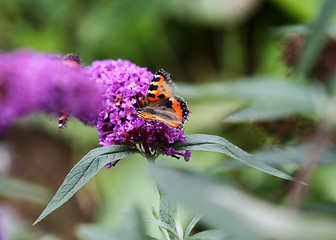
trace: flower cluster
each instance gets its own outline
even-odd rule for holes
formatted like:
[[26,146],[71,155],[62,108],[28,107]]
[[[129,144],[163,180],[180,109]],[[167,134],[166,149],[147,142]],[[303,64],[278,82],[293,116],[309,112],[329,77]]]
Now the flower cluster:
[[182,131],[170,127],[160,122],[148,121],[137,116],[138,98],[144,98],[153,76],[146,68],[142,68],[126,60],[104,60],[94,62],[89,66],[85,68],[86,73],[92,77],[91,81],[95,81],[102,86],[105,90],[103,102],[103,110],[98,114],[97,128],[99,135],[99,141],[102,146],[113,145],[127,145],[137,147],[147,158],[151,157],[155,157],[161,153],[178,158],[182,155],[187,162],[190,156],[190,152],[174,151],[176,150],[168,146],[177,141],[186,141]]
[[96,125],[99,137],[99,141],[102,146],[113,145],[127,145],[138,148],[146,158],[156,158],[160,153],[177,158],[184,157],[187,162],[190,156],[190,152],[177,151],[170,147],[172,143],[179,141],[186,141],[182,131],[168,126],[163,123],[145,120],[137,116],[138,100],[144,99],[149,85],[153,77],[152,73],[126,60],[113,60],[95,61],[89,66],[83,67],[78,63],[69,61],[62,56],[47,54],[43,54],[25,50],[8,53],[0,53],[0,107],[1,111],[0,126],[0,133],[11,125],[18,118],[39,111],[56,114],[64,110],[70,111],[73,115],[86,124]]
[[[308,74],[311,76],[313,81],[317,80],[324,84],[328,84],[336,69],[336,38],[329,36],[327,36],[325,45],[323,44],[322,48],[313,64],[311,69]],[[297,67],[302,51],[307,41],[307,36],[301,35],[292,35],[287,37],[283,45],[282,54],[282,59],[287,66],[293,69]]]
[[9,127],[16,119],[34,112],[41,111],[49,113],[57,113],[63,109],[71,109],[72,114],[87,124],[96,124],[97,115],[100,110],[97,106],[101,106],[101,92],[94,81],[90,81],[87,75],[79,68],[72,68],[63,63],[63,56],[38,53],[26,50],[22,50],[11,53],[5,52],[0,53],[0,107],[1,111],[0,126],[0,132]]

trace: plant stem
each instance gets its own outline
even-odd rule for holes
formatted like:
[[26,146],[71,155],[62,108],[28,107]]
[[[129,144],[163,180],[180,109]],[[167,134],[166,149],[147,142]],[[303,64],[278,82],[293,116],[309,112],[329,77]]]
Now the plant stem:
[[[316,131],[313,139],[313,143],[306,156],[305,155],[305,160],[301,168],[296,177],[297,181],[292,183],[293,184],[289,192],[288,204],[290,208],[294,209],[298,208],[301,203],[304,199],[307,193],[308,189],[308,185],[311,179],[312,174],[315,168],[320,161],[323,154],[330,145],[333,137],[330,131],[329,131],[322,126],[320,126]],[[302,184],[302,182],[307,183],[307,185]]]

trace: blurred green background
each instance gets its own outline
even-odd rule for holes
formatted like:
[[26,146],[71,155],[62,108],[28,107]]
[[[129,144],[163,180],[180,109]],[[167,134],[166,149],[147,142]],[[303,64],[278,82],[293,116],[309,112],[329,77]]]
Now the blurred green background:
[[[187,100],[192,113],[185,127],[185,134],[200,133],[220,135],[249,152],[286,146],[290,143],[297,143],[301,133],[294,132],[288,141],[275,141],[279,128],[267,125],[266,132],[263,127],[267,123],[225,123],[226,116],[241,107],[243,103],[214,97],[206,90],[213,88],[218,84],[235,82],[237,79],[263,75],[284,78],[292,72],[282,61],[284,37],[275,34],[278,27],[309,24],[315,21],[321,8],[322,0],[242,0],[238,1],[224,0],[109,0],[60,0],[56,1],[38,0],[0,0],[0,49],[7,51],[23,48],[29,48],[44,52],[62,53],[79,53],[85,66],[95,60],[106,59],[127,59],[154,72],[161,67],[168,71],[177,85],[179,94]],[[115,168],[103,170],[67,203],[36,226],[31,226],[57,189],[72,166],[91,149],[99,146],[96,130],[81,123],[75,119],[70,119],[68,126],[62,133],[58,133],[56,116],[47,116],[43,114],[35,114],[19,121],[11,130],[8,136],[0,141],[0,172],[3,179],[0,183],[0,236],[12,239],[37,239],[44,235],[54,239],[77,239],[75,231],[82,224],[95,224],[110,229],[117,229],[123,216],[132,204],[136,204],[145,216],[150,216],[152,206],[157,209],[159,201],[155,182],[146,168],[147,162],[139,156],[128,158],[117,164]],[[172,166],[211,176],[252,196],[279,205],[284,204],[291,183],[239,165],[235,166],[225,155],[205,152],[193,152],[189,163],[161,156],[157,162],[162,165]],[[321,212],[336,212],[335,164],[321,167],[314,172],[308,195],[303,204],[306,208]],[[179,208],[178,218],[184,228],[194,211],[184,205]],[[282,170],[294,175],[299,167],[297,163],[290,163],[282,166]],[[158,237],[159,233],[155,226],[146,223],[148,234]],[[310,118],[302,124],[311,125]],[[198,230],[208,228],[201,224]]]

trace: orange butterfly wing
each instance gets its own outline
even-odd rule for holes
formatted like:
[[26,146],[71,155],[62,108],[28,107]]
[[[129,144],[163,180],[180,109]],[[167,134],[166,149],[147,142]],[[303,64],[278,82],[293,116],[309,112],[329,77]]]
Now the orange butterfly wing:
[[155,74],[151,82],[146,94],[145,103],[147,105],[152,105],[154,104],[170,97],[174,94],[176,86],[175,85],[170,77],[170,74],[166,72],[162,69],[159,69]]
[[174,96],[175,89],[175,85],[171,79],[169,74],[162,69],[161,69],[156,72],[152,81],[151,82],[146,95],[145,102],[145,107],[138,109],[138,116],[145,119],[158,121],[162,122],[167,125],[182,130],[184,126],[184,124],[187,120],[190,112],[184,99],[178,96]]

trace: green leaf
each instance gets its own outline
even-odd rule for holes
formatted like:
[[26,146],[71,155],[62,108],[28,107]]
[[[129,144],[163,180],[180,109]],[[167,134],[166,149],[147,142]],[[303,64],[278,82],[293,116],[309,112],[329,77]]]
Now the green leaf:
[[228,233],[228,231],[226,230],[208,230],[206,231],[200,232],[192,236],[190,239],[197,240],[219,240],[232,239],[232,234]]
[[138,210],[133,206],[130,211],[127,211],[122,220],[118,226],[118,231],[112,231],[111,229],[107,229],[99,226],[93,225],[82,225],[76,228],[76,234],[80,239],[87,240],[97,240],[95,239],[104,240],[130,240],[128,239],[137,240],[143,240],[156,239],[144,235],[144,229],[143,225],[142,218]]
[[[175,219],[177,212],[177,206],[175,202],[166,194],[165,193],[161,193],[160,205],[160,209],[159,214],[161,221],[166,223],[173,229],[175,229]],[[173,235],[169,233],[170,240],[171,239],[173,239]]]
[[191,221],[187,227],[184,235],[186,236],[184,237],[188,237],[190,234],[192,230],[198,222],[202,217],[202,215],[200,214],[196,214],[194,218]]
[[120,227],[119,233],[119,235],[123,237],[120,239],[127,240],[131,239],[134,240],[144,240],[146,239],[144,226],[143,225],[143,218],[137,208],[133,207],[130,211],[128,211],[123,220],[123,222]]
[[148,222],[152,223],[158,226],[159,227],[166,229],[167,231],[173,235],[176,239],[180,240],[179,236],[178,236],[173,228],[166,223],[152,218],[146,217],[144,217],[144,220]]
[[152,208],[152,213],[153,217],[157,220],[160,220],[159,216],[153,207]]
[[197,134],[187,135],[185,143],[178,143],[173,145],[174,149],[185,150],[194,150],[215,152],[222,153],[242,162],[251,167],[269,174],[277,177],[293,181],[295,179],[287,174],[284,173],[256,159],[250,154],[229,142],[229,141],[221,137],[213,135]]
[[335,221],[316,214],[304,214],[297,212],[293,215],[292,210],[267,203],[252,197],[231,186],[221,184],[199,174],[165,168],[152,164],[150,167],[155,178],[160,188],[168,193],[178,201],[193,210],[204,215],[202,220],[206,224],[218,229],[229,229],[232,233],[235,239],[309,239],[313,240],[318,239],[336,239],[336,225]]
[[5,197],[10,199],[14,199],[23,200],[31,202],[38,204],[44,205],[47,201],[49,197],[49,191],[41,186],[26,182],[17,179],[6,177],[0,177],[0,195],[1,197]]
[[319,118],[323,116],[328,100],[328,95],[323,87],[317,84],[311,85],[298,84],[298,83],[292,81],[269,79],[268,80],[255,78],[257,79],[251,79],[250,83],[243,81],[233,85],[232,91],[236,94],[237,99],[244,100],[250,107],[232,114],[226,118],[226,121],[245,121],[270,120],[288,117],[289,115],[298,114],[304,115],[313,118]]
[[[170,240],[170,236],[169,234],[164,228],[160,227],[159,228],[159,229],[161,233],[165,240]],[[160,221],[159,215],[157,213],[153,207],[152,208],[152,214],[155,220]]]
[[[289,147],[269,149],[256,152],[253,153],[254,158],[267,164],[274,167],[282,167],[289,163],[297,163],[298,166],[300,162],[304,161],[305,157],[308,153],[310,145],[304,144],[306,145],[287,146]],[[223,165],[216,168],[215,172],[235,170],[246,167],[246,165],[240,162],[227,161]],[[323,155],[321,163],[333,163],[335,154],[329,156],[326,151]]]
[[254,240],[259,239],[256,234],[247,223],[243,221],[230,209],[221,207],[218,202],[226,203],[230,200],[231,208],[232,206],[246,210],[246,206],[239,206],[242,202],[242,200],[234,202],[231,201],[236,200],[236,194],[234,190],[228,191],[222,190],[229,194],[227,198],[218,192],[220,190],[219,186],[208,179],[204,179],[203,177],[187,172],[181,172],[166,168],[159,167],[155,165],[151,165],[152,172],[160,188],[168,193],[178,201],[179,201],[198,213],[204,215],[202,221],[216,228],[227,228],[233,231],[237,235],[238,239],[245,239]]
[[147,237],[144,239],[149,240],[160,240],[151,236],[146,235],[145,237]]
[[95,239],[104,240],[121,240],[117,235],[103,228],[98,226],[88,225],[80,225],[80,226],[76,228],[76,235],[79,239],[86,240],[97,240]]
[[73,167],[52,199],[36,221],[35,220],[34,225],[39,222],[52,212],[58,208],[62,205],[68,200],[80,189],[97,173],[107,164],[121,159],[134,154],[137,150],[126,146],[116,145],[107,146],[98,148],[92,150],[86,155]]
[[[306,36],[310,34],[312,34],[312,26],[304,24],[295,24],[291,25],[276,27],[272,30],[272,34],[277,37],[281,37],[288,36],[297,35]],[[335,26],[330,23],[327,27],[326,31],[327,35],[334,38],[335,36],[336,38],[336,30]]]
[[[325,110],[328,103],[328,95],[323,86],[317,84],[307,85],[286,81],[268,81],[258,80],[250,84],[245,82],[245,84],[241,83],[237,85],[237,89],[235,90],[240,99],[245,99],[249,107],[238,111],[228,116],[224,121],[231,122],[240,122],[264,120],[272,120],[281,118],[285,118],[291,115],[300,114],[315,119],[319,119],[325,116]],[[255,88],[258,90],[247,90],[249,89]]]
[[270,121],[278,119],[282,119],[287,117],[295,113],[296,112],[298,112],[302,109],[296,109],[292,107],[289,106],[291,105],[281,105],[277,107],[274,106],[274,101],[272,104],[268,104],[265,102],[261,103],[263,104],[253,104],[253,105],[238,111],[231,114],[227,117],[225,118],[225,122],[234,123],[246,122],[257,121]]
[[[283,167],[287,164],[291,164],[295,163],[299,166],[304,160],[312,146],[312,143],[306,143],[306,144],[290,146],[286,147],[269,149],[256,152],[253,154],[254,158],[267,164],[274,167]],[[246,167],[246,165],[240,162],[229,161],[221,165],[216,167],[215,172],[235,170]],[[320,161],[319,165],[326,165],[335,164],[336,154],[335,149],[327,149],[323,154]]]
[[198,85],[185,85],[179,86],[179,90],[182,88],[181,92],[190,99],[204,101],[204,99],[213,100],[223,100],[236,99],[242,101],[249,101],[258,99],[267,100],[271,99],[276,102],[280,101],[284,102],[288,102],[287,96],[298,100],[292,104],[300,104],[306,101],[306,96],[302,95],[305,91],[305,86],[294,82],[295,79],[291,79],[278,77],[262,76],[254,76],[254,77],[238,79],[234,82],[230,83],[209,83]]
[[198,100],[210,99],[218,101],[223,100],[230,101],[234,100],[238,103],[236,108],[244,106],[251,106],[246,110],[241,110],[229,116],[225,121],[246,121],[265,120],[283,118],[295,114],[301,114],[314,119],[319,119],[325,116],[325,111],[329,96],[322,85],[316,84],[306,85],[295,81],[295,79],[289,79],[260,76],[244,79],[242,79],[236,82],[227,84],[204,84],[200,86],[190,86],[189,93],[189,98],[200,99]]
[[287,25],[273,28],[271,31],[272,34],[276,37],[280,37],[296,35],[300,35],[304,36],[310,34],[311,32],[311,27],[305,24],[295,24],[291,25]]

